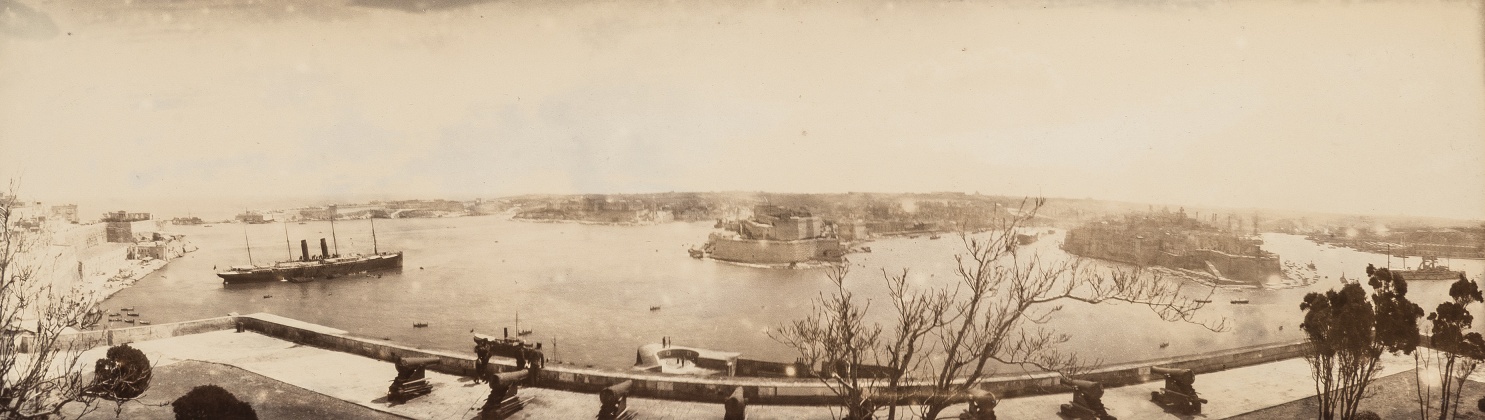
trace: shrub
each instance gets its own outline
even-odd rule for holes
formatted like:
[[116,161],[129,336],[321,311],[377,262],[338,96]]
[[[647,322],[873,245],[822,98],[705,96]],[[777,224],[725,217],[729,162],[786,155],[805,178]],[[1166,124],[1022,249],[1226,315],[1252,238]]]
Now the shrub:
[[204,385],[196,387],[171,403],[176,420],[257,420],[258,418],[253,408],[247,403],[239,400],[231,393],[216,385]]
[[152,376],[152,369],[149,358],[141,351],[125,344],[109,348],[104,359],[99,359],[95,364],[94,379],[91,392],[100,397],[117,400],[136,398],[147,390]]

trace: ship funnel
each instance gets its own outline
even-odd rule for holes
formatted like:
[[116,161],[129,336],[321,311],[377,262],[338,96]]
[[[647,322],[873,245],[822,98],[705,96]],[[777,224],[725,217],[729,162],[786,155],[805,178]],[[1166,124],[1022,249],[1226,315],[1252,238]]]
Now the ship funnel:
[[309,252],[307,245],[307,240],[301,240],[301,261],[308,261],[310,257]]
[[331,257],[329,251],[325,238],[320,238],[320,246],[322,253],[323,258],[327,259]]

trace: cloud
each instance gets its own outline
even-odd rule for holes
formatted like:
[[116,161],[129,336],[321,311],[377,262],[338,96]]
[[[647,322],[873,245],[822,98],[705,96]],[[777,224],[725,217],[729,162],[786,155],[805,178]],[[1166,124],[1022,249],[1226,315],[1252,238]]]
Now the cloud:
[[[1386,211],[1476,218],[1485,211],[1485,141],[1485,84],[1477,6],[1447,2],[1412,4],[1074,4],[890,3],[763,5],[573,3],[564,5],[487,2],[416,13],[326,5],[289,13],[277,3],[236,10],[177,14],[167,23],[149,6],[83,11],[39,10],[71,37],[0,40],[0,166],[20,172],[56,198],[219,196],[474,195],[538,192],[627,192],[685,190],[891,191],[951,190],[1356,212]],[[1363,191],[1386,191],[1391,200],[1367,200]],[[1361,165],[1380,158],[1392,169],[1363,169]]]

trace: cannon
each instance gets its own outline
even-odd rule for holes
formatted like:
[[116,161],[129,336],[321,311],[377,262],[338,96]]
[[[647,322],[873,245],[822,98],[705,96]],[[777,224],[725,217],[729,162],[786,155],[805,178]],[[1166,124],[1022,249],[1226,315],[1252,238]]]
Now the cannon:
[[432,386],[425,379],[427,367],[438,363],[439,359],[435,357],[401,357],[395,363],[397,374],[389,388],[388,400],[397,403],[402,403],[417,397],[431,392]]
[[611,386],[600,391],[599,396],[601,407],[599,412],[596,417],[597,420],[627,420],[632,419],[637,415],[627,409],[627,398],[634,381],[625,381]]
[[732,393],[725,399],[724,404],[725,411],[724,420],[744,420],[747,418],[746,413],[746,399],[744,387],[736,387]]
[[1073,400],[1068,404],[1062,404],[1059,411],[1061,415],[1071,418],[1089,420],[1116,420],[1116,417],[1109,415],[1101,400],[1103,393],[1102,385],[1098,382],[1072,379],[1063,377],[1060,382],[1065,385],[1073,388]]
[[998,399],[993,393],[980,389],[972,389],[968,391],[968,408],[958,416],[958,420],[996,420],[994,409],[998,404]]
[[1165,387],[1159,390],[1151,392],[1151,401],[1164,408],[1184,414],[1200,414],[1202,405],[1208,401],[1199,397],[1193,386],[1195,377],[1192,370],[1187,369],[1152,367],[1150,372],[1165,376]]
[[523,383],[530,384],[536,377],[536,370],[521,370],[517,371],[491,374],[486,377],[491,391],[480,411],[480,420],[487,420],[504,419],[523,409],[525,405],[531,401],[532,397],[522,397],[518,395],[519,385]]

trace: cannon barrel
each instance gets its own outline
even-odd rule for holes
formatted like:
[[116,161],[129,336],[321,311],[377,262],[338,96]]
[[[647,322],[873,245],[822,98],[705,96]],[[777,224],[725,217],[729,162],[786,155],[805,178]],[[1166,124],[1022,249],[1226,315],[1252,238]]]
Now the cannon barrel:
[[1188,369],[1180,369],[1153,367],[1150,369],[1155,373],[1164,375],[1169,379],[1189,386],[1194,383],[1195,376],[1192,370]]
[[531,372],[528,370],[521,370],[519,371],[506,372],[493,374],[490,381],[492,385],[508,385],[517,383],[525,380],[529,377]]
[[968,390],[968,399],[977,403],[983,406],[994,406],[998,400],[994,394],[985,390],[976,388]]
[[397,360],[396,365],[406,367],[424,367],[439,363],[439,358],[435,357],[402,357]]
[[627,397],[633,384],[633,380],[629,380],[608,387],[600,391],[599,395],[601,404],[615,404]]
[[1153,373],[1165,375],[1181,375],[1191,373],[1191,369],[1172,368],[1156,367],[1151,367],[1151,372]]
[[1063,385],[1075,387],[1080,389],[1101,388],[1101,386],[1098,382],[1074,379],[1064,377],[1060,379]]
[[1095,398],[1100,398],[1103,393],[1102,387],[1100,383],[1094,381],[1080,380],[1063,377],[1061,379],[1061,383],[1068,386],[1071,386],[1090,397]]

